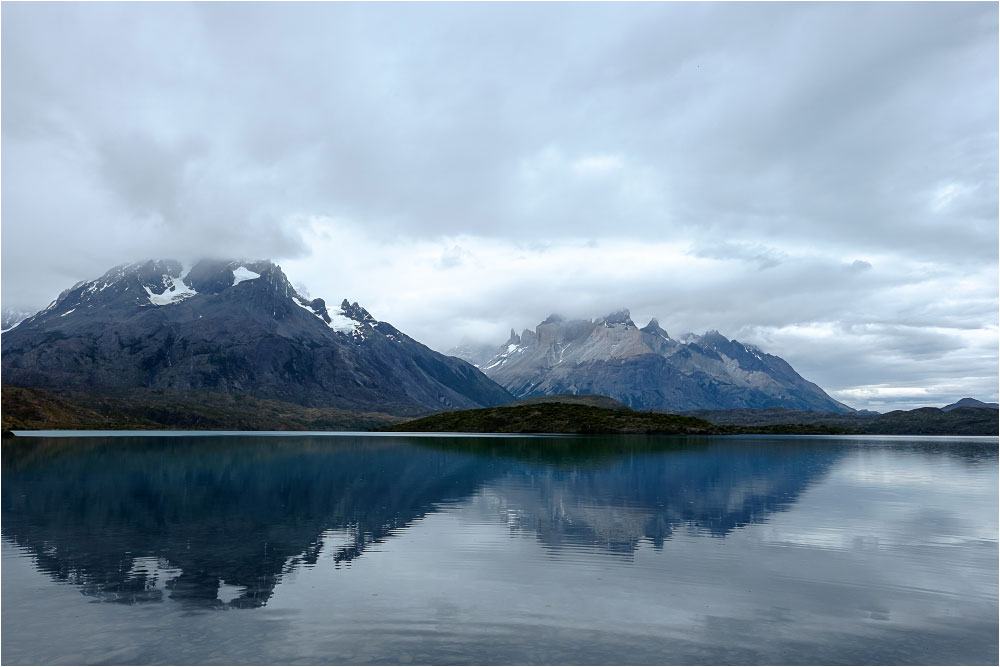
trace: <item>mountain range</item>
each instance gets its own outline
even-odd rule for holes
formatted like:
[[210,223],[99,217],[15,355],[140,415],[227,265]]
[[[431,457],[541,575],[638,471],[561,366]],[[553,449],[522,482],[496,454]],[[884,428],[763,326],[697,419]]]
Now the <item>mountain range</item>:
[[[601,318],[568,320],[552,314],[533,330],[513,331],[499,348],[468,345],[453,349],[450,356],[434,351],[345,298],[335,308],[297,292],[278,265],[268,261],[203,260],[189,267],[172,260],[153,260],[114,267],[99,278],[77,283],[37,314],[4,310],[2,326],[2,368],[4,384],[53,391],[78,405],[119,421],[153,419],[155,423],[174,424],[181,412],[195,414],[184,424],[219,427],[230,422],[235,409],[241,424],[253,422],[253,411],[267,411],[271,424],[308,428],[388,423],[429,413],[506,405],[516,400],[565,395],[604,395],[634,409],[668,412],[777,409],[839,414],[856,413],[801,376],[783,359],[713,331],[671,338],[655,319],[640,329],[625,308]],[[942,410],[995,405],[965,399]]]
[[173,260],[160,260],[117,266],[96,279],[73,285],[42,311],[6,330],[2,337],[2,371],[5,384],[61,390],[94,391],[136,388],[171,390],[209,390],[283,401],[305,406],[378,411],[401,415],[501,405],[513,400],[511,395],[467,362],[435,352],[345,298],[338,307],[328,307],[323,299],[306,299],[294,289],[279,266],[269,261],[204,260],[189,268]]
[[554,314],[539,324],[534,330],[526,329],[519,335],[513,329],[508,340],[487,357],[481,348],[469,345],[453,349],[450,353],[468,360],[518,398],[564,394],[601,394],[618,400],[632,408],[667,411],[777,407],[839,413],[854,412],[851,408],[831,398],[817,385],[804,379],[783,359],[711,331],[699,336],[688,334],[673,340],[654,318],[641,329],[632,320],[626,308],[601,318],[566,320]]

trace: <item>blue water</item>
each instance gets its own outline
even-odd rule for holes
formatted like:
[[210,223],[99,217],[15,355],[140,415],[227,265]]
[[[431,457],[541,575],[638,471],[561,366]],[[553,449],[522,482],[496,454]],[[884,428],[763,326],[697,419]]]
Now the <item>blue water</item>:
[[998,660],[998,452],[996,438],[644,437],[418,437],[394,435],[104,435],[5,439],[2,449],[2,661],[7,664],[996,664]]

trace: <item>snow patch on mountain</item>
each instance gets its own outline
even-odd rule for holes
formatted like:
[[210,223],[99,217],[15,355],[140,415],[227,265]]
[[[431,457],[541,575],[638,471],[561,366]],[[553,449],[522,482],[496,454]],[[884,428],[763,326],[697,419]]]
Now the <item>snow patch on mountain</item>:
[[[294,303],[319,319],[326,325],[335,331],[345,334],[349,334],[356,338],[365,339],[364,324],[356,321],[348,316],[341,308],[331,312],[325,309],[319,312],[314,309],[311,304],[297,295],[293,299]],[[331,320],[327,322],[325,316]]]
[[154,293],[148,286],[143,286],[147,293],[150,303],[156,306],[162,306],[177,303],[194,296],[198,293],[181,279],[176,279],[166,273],[162,278],[165,289],[162,293],[158,294]]
[[234,278],[233,283],[234,287],[242,282],[259,278],[261,274],[251,271],[242,265],[233,270],[233,274]]
[[313,310],[309,303],[297,296],[293,298],[293,302],[301,308],[320,319],[323,320],[322,315]]
[[327,325],[331,328],[342,333],[352,333],[359,324],[345,315],[343,312],[338,310],[330,314],[331,322]]
[[484,367],[488,369],[494,368],[502,365],[508,361],[511,357],[516,356],[524,351],[525,348],[521,345],[516,343],[508,343],[505,347],[500,349],[503,350],[490,361],[493,361]]

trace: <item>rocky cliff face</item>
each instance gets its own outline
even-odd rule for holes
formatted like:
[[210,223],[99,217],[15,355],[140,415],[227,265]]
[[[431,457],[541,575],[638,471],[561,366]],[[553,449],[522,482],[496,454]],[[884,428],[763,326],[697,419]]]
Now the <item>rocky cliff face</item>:
[[483,407],[508,403],[512,396],[466,362],[436,353],[385,322],[378,321],[362,307],[346,300],[333,309],[321,299],[304,299],[291,285],[279,267],[268,261],[203,261],[188,269],[173,261],[152,261],[115,267],[99,278],[67,289],[47,308],[2,335],[2,368],[5,383],[56,389],[151,387],[169,389],[209,389],[283,400],[304,405],[413,414],[435,410]]
[[830,398],[820,387],[802,378],[788,363],[755,347],[730,340],[713,330],[701,336],[690,334],[675,341],[653,320],[640,329],[631,319],[626,309],[595,320],[564,320],[553,314],[534,329],[514,332],[492,357],[479,365],[485,373],[519,398],[560,394],[604,394],[637,409],[679,410],[784,407],[799,410],[850,412],[851,408]]

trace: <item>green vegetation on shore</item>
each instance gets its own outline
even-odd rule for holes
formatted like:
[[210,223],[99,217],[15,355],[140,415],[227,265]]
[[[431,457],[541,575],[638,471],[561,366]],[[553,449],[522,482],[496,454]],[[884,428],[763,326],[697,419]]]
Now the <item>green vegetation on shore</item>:
[[906,411],[898,410],[885,413],[849,413],[843,414],[795,411],[781,408],[689,411],[684,416],[696,417],[721,425],[748,426],[768,426],[793,422],[850,430],[871,435],[998,435],[1000,431],[1000,413],[995,409],[979,407],[961,407],[946,411],[938,408],[926,407]]
[[584,405],[617,410],[631,411],[633,409],[618,400],[603,395],[587,394],[576,395],[572,394],[559,394],[555,395],[524,398],[509,404],[505,407],[551,403],[561,403],[579,405]]
[[400,421],[402,417],[381,413],[361,413],[332,408],[310,408],[280,401],[253,398],[244,395],[202,391],[154,390],[150,389],[82,394],[58,394],[40,389],[2,385],[2,427],[5,434],[15,430],[279,430],[295,431],[348,430],[367,431]]
[[311,408],[275,400],[259,399],[235,393],[149,389],[108,390],[85,393],[52,392],[39,389],[2,385],[2,425],[4,436],[15,430],[145,430],[362,431],[498,433],[627,434],[701,435],[746,434],[998,435],[998,412],[987,408],[965,407],[947,411],[931,408],[876,414],[829,414],[778,409],[756,410],[705,411],[681,415],[630,410],[627,406],[604,396],[556,396],[527,399],[501,407],[439,413],[403,423],[403,416],[374,412],[361,413],[334,408]]
[[729,434],[841,434],[855,432],[826,426],[778,425],[757,427],[719,426],[697,418],[556,402],[547,402],[441,413],[386,427],[381,430],[403,432],[519,433],[614,434],[724,435]]

